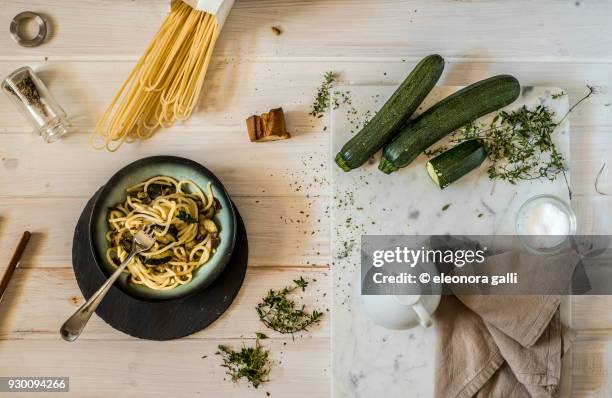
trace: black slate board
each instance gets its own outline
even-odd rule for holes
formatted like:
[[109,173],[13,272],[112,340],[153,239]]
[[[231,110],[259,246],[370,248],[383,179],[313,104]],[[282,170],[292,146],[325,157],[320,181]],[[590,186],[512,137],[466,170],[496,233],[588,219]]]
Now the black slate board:
[[[237,237],[234,252],[227,266],[218,278],[207,288],[184,297],[169,300],[153,301],[137,298],[127,294],[117,287],[112,287],[103,301],[97,309],[96,314],[112,327],[134,337],[151,340],[170,340],[187,336],[205,328],[221,316],[229,307],[241,288],[246,271],[248,259],[248,245],[245,226],[236,208],[237,224]],[[73,267],[78,285],[86,300],[103,284],[107,277],[95,260],[91,252],[88,224],[95,194],[83,211],[75,229],[72,252]]]

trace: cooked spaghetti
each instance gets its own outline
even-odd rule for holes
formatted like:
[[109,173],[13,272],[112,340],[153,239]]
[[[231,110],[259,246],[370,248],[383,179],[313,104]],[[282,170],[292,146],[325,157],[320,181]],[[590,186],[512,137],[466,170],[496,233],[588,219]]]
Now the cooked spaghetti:
[[211,182],[207,186],[207,195],[191,180],[178,180],[165,176],[158,176],[128,188],[126,201],[109,209],[108,222],[110,229],[105,236],[110,245],[106,253],[107,260],[115,267],[127,258],[132,247],[133,234],[143,229],[155,237],[156,242],[150,250],[141,253],[134,258],[126,268],[130,282],[156,290],[168,290],[190,282],[195,271],[209,260],[219,243],[218,228],[213,218],[220,209],[219,201],[213,195]]
[[188,119],[197,103],[220,29],[215,17],[203,11],[196,10],[181,1],[173,1],[169,15],[165,19],[142,56],[97,124],[92,135],[92,145],[99,149],[105,148],[114,152],[125,142],[149,138],[161,127],[171,126],[175,121]]

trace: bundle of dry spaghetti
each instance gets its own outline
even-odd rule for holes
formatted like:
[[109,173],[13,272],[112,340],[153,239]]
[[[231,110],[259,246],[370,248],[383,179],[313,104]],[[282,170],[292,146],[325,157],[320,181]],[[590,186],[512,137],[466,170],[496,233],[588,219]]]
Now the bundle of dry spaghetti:
[[115,151],[125,142],[150,138],[160,127],[168,127],[178,120],[185,120],[191,116],[202,90],[204,80],[221,27],[234,0],[177,0],[172,3],[170,12],[153,38],[142,56],[97,124],[92,135],[92,145],[98,149],[105,148],[110,151]]

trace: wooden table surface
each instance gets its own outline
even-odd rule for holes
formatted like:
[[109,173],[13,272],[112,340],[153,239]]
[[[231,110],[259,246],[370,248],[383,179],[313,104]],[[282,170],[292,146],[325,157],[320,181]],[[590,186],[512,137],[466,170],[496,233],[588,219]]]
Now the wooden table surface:
[[[225,381],[223,369],[214,353],[218,344],[238,344],[263,329],[253,308],[268,289],[282,287],[300,274],[317,280],[304,296],[308,303],[328,309],[331,293],[329,229],[328,135],[325,118],[313,120],[307,113],[325,71],[334,70],[342,82],[398,84],[423,55],[438,52],[448,61],[441,84],[464,85],[500,72],[513,74],[525,85],[551,85],[565,88],[572,101],[586,93],[585,84],[599,86],[601,93],[572,113],[572,183],[575,206],[586,232],[609,233],[612,199],[594,192],[594,179],[603,162],[608,162],[599,187],[612,193],[612,2],[601,0],[476,1],[280,0],[236,1],[218,42],[199,108],[189,122],[163,131],[147,142],[125,146],[114,155],[88,148],[89,132],[158,27],[168,8],[168,0],[97,0],[27,1],[5,0],[0,5],[0,76],[26,64],[36,69],[74,121],[77,132],[60,143],[45,145],[3,95],[0,99],[0,263],[3,269],[24,229],[36,233],[0,308],[0,376],[70,376],[71,395],[80,397],[169,396],[240,397],[328,397],[330,389],[330,343],[329,316],[310,333],[295,339],[270,332],[269,344],[276,362],[270,382],[257,390]],[[57,328],[83,302],[71,268],[72,235],[76,220],[90,195],[117,169],[133,160],[155,154],[179,155],[199,161],[218,174],[234,198],[246,222],[251,250],[249,267],[244,286],[229,311],[209,328],[190,337],[170,342],[144,342],[119,333],[95,316],[77,343],[62,342]],[[575,297],[572,301],[578,336],[574,351],[574,397],[612,397],[612,300],[608,297]],[[19,48],[7,34],[10,18],[23,10],[45,12],[53,23],[53,39],[38,48]],[[246,116],[278,106],[284,106],[292,140],[260,144],[248,143],[244,122]],[[276,24],[284,32],[278,37],[270,29]]]

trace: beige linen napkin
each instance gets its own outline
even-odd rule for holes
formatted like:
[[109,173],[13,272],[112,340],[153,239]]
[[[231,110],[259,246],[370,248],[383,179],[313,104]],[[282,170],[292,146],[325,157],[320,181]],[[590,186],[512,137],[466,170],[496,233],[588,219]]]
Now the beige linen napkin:
[[[443,297],[435,316],[437,329],[436,380],[435,396],[441,398],[467,398],[476,397],[489,398],[556,397],[561,374],[562,357],[573,339],[573,332],[561,324],[559,314],[560,295],[503,296],[485,295],[458,295]],[[550,279],[565,278],[570,279],[574,266],[556,268]],[[487,260],[490,265],[498,261],[506,262],[510,259],[520,264],[519,257],[505,253],[499,257],[493,256]],[[577,261],[564,262],[575,266]]]

